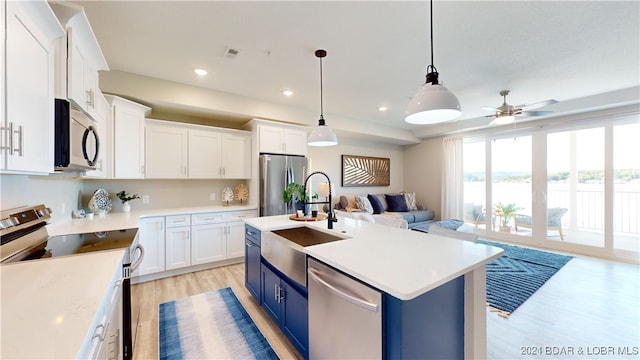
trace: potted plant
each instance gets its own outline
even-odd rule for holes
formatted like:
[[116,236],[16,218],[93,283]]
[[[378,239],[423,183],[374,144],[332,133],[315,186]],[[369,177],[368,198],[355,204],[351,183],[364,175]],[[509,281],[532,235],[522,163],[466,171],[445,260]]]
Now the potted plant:
[[511,226],[509,225],[510,219],[515,217],[517,211],[523,209],[520,207],[516,207],[515,203],[512,203],[505,205],[500,202],[494,206],[494,214],[499,217],[500,227],[500,232],[511,232]]
[[125,191],[123,190],[119,192],[116,195],[120,200],[123,206],[123,212],[129,212],[131,209],[129,202],[129,201],[140,198],[138,194],[129,194]]
[[[287,187],[283,192],[283,200],[286,205],[292,201],[293,201],[295,205],[296,210],[302,210],[305,215],[309,213],[309,205],[305,206],[305,202],[309,202],[309,197],[304,191],[304,186],[296,183],[290,183]],[[318,198],[317,193],[313,195],[314,200]]]
[[304,186],[296,183],[289,183],[287,187],[283,192],[283,200],[286,205],[292,201],[295,205],[296,210],[305,210],[304,202],[306,201],[306,197],[304,193]]

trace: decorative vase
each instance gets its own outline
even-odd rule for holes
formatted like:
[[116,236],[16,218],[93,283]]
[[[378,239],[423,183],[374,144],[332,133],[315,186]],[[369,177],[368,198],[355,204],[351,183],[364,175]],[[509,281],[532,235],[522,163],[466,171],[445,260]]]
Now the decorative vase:
[[500,226],[500,232],[504,232],[509,233],[511,232],[511,226]]
[[129,212],[131,211],[131,207],[129,203],[130,202],[124,202],[122,206],[122,211],[125,212]]

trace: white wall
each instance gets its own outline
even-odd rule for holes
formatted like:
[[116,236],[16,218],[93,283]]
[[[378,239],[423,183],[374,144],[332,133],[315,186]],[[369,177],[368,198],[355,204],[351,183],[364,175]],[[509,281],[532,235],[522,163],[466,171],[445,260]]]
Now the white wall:
[[442,138],[424,139],[420,144],[405,146],[404,153],[404,187],[406,191],[415,192],[417,204],[427,209],[435,212],[436,219],[440,219],[441,201],[441,195],[443,159]]
[[53,210],[51,223],[57,222],[71,218],[71,211],[78,208],[80,203],[81,193],[82,181],[76,178],[68,177],[62,177],[57,175],[51,176],[40,176],[12,175],[2,174],[0,177],[0,209],[4,210],[22,206],[31,206],[40,204],[44,204]]
[[[310,160],[310,171],[324,171],[335,185],[336,191],[338,196],[335,197],[334,203],[338,201],[340,195],[351,194],[384,193],[398,192],[404,190],[404,170],[403,151],[402,146],[360,140],[343,137],[338,137],[339,145],[328,147],[308,147],[308,156]],[[341,155],[355,155],[390,158],[390,186],[382,186],[342,187],[342,162]],[[313,182],[313,189],[317,189],[317,184],[326,180],[321,175],[316,175],[309,180]]]

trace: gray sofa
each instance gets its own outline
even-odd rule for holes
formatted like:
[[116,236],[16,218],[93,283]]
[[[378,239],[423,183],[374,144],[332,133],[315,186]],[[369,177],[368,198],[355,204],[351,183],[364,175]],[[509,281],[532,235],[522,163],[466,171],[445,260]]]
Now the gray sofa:
[[402,220],[406,221],[408,229],[418,226],[434,222],[435,215],[434,211],[421,209],[423,208],[415,204],[415,193],[410,193],[398,194],[386,194],[389,195],[403,195],[409,201],[406,201],[408,211],[397,211],[388,203],[384,194],[372,194],[360,195],[360,197],[368,197],[372,195],[378,198],[384,211],[378,212],[372,212],[365,202],[364,206],[361,202],[355,201],[358,196],[352,195],[346,195],[340,196],[340,201],[335,204],[335,209],[348,212],[367,212],[372,213],[374,217],[378,217],[383,216]]

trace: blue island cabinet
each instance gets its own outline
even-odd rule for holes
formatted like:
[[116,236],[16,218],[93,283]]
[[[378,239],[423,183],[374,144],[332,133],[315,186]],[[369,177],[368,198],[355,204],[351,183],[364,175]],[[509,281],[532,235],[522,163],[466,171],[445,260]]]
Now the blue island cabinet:
[[385,293],[383,297],[383,354],[386,359],[464,359],[465,355],[464,330],[464,275],[448,282],[413,299],[404,301]]
[[267,262],[263,261],[262,266],[262,286],[263,301],[262,306],[269,316],[273,319],[290,341],[306,360],[308,358],[308,302],[306,289],[300,286],[294,284],[291,280],[274,269]]
[[308,310],[307,289],[287,277],[261,258],[261,231],[249,225],[245,225],[245,286],[266,312],[274,321],[304,358],[308,359]]
[[248,225],[245,225],[245,286],[248,290],[260,304],[262,304],[261,289],[261,236],[260,231]]

